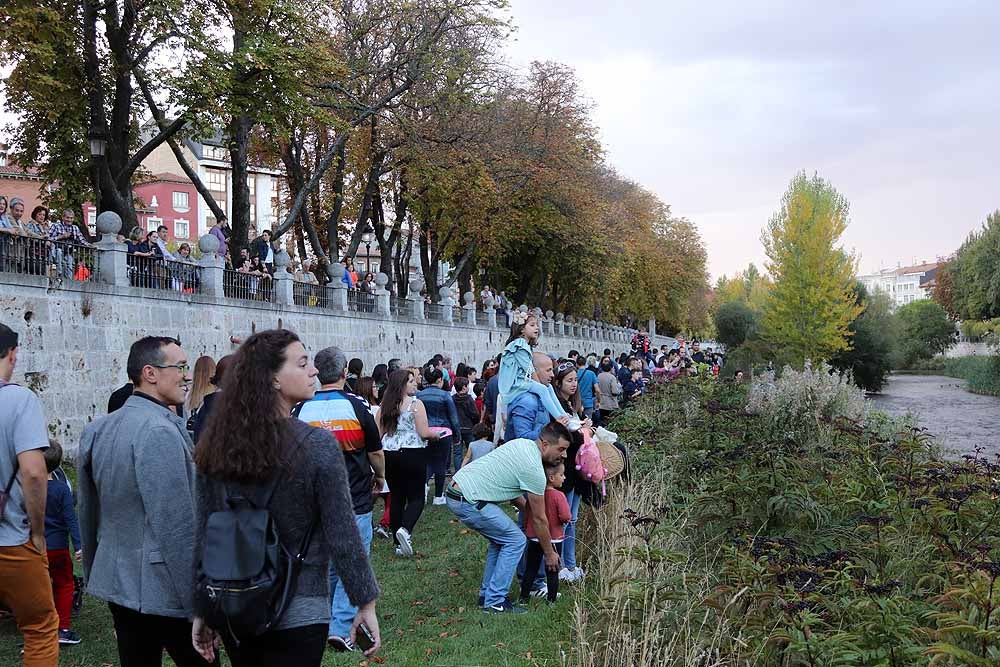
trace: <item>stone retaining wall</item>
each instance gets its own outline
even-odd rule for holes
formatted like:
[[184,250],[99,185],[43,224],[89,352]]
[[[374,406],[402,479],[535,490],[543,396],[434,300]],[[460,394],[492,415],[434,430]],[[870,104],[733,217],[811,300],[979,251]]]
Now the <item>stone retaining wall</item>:
[[[301,306],[274,304],[70,281],[56,286],[44,277],[0,273],[0,321],[20,333],[21,343],[14,381],[29,386],[43,398],[51,434],[73,453],[83,426],[105,412],[109,394],[126,381],[125,364],[131,342],[145,335],[171,335],[180,339],[192,366],[199,355],[207,354],[217,359],[237,349],[230,337],[244,339],[253,332],[281,326],[297,332],[312,352],[334,344],[342,348],[349,357],[362,357],[366,370],[395,356],[407,364],[420,365],[437,353],[449,353],[455,367],[460,361],[478,366],[502,350],[508,332],[497,328],[404,319],[375,314],[322,311]],[[599,353],[608,346],[617,354],[629,348],[630,334],[602,336],[591,331],[585,336],[555,335],[556,325],[547,321],[539,350],[563,355],[570,349]]]

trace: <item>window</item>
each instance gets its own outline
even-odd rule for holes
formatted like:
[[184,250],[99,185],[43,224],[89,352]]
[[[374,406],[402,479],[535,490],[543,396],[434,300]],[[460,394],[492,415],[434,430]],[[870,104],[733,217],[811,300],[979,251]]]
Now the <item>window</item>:
[[162,224],[162,219],[157,217],[147,217],[146,227],[147,231],[156,231],[158,227]]
[[184,212],[189,211],[189,194],[186,192],[182,192],[174,191],[172,194],[172,205],[174,210]]
[[250,225],[256,228],[257,219],[256,212],[256,206],[255,187],[256,179],[254,174],[248,174],[247,181],[249,192],[249,197],[250,207],[249,211],[250,215]]
[[229,158],[228,153],[225,148],[217,146],[205,145],[204,148],[204,156],[207,158],[219,160],[225,160]]
[[97,215],[96,210],[92,210],[87,213],[87,224],[88,228],[92,234],[96,233],[96,219]]
[[225,212],[227,204],[227,171],[220,169],[206,168],[205,173],[205,185],[212,195],[219,207]]
[[184,219],[175,219],[173,226],[175,238],[182,239],[190,239],[189,221]]

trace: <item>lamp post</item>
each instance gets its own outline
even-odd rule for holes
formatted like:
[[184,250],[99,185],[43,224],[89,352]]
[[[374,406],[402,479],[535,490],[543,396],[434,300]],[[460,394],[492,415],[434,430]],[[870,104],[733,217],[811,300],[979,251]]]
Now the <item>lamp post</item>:
[[95,206],[100,214],[101,211],[101,180],[102,174],[99,166],[99,160],[105,156],[107,144],[106,135],[103,130],[95,129],[90,129],[87,135],[91,159],[91,165],[93,184],[95,191]]
[[361,239],[366,247],[366,273],[371,272],[370,259],[370,248],[371,244],[374,239],[374,232],[369,228],[362,235]]

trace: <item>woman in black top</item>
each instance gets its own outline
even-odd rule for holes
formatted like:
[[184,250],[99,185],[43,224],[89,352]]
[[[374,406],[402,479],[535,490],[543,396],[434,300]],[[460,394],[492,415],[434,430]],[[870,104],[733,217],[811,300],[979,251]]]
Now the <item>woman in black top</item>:
[[203,620],[208,600],[196,599],[192,638],[195,647],[204,658],[212,661],[220,635],[233,667],[302,665],[308,667],[321,665],[331,610],[328,574],[331,560],[353,605],[359,607],[350,635],[353,643],[360,632],[357,627],[363,622],[375,640],[366,655],[373,655],[381,645],[375,605],[379,590],[356,525],[342,450],[331,434],[289,416],[295,404],[314,396],[317,371],[296,335],[283,329],[255,333],[242,345],[224,379],[218,403],[195,450],[197,502],[195,553],[200,560],[208,515],[224,509],[227,490],[250,492],[279,478],[267,507],[277,526],[280,540],[288,550],[295,550],[315,520],[319,523],[306,554],[288,607],[273,629],[255,637],[235,637],[225,628],[209,628]]
[[[583,437],[580,431],[571,432],[572,438],[565,464],[565,481],[561,489],[565,494],[571,510],[572,519],[565,529],[565,536],[561,553],[563,565],[559,574],[560,580],[570,582],[580,580],[584,575],[584,571],[577,565],[575,530],[581,498],[586,495],[593,492],[593,484],[579,475],[575,464],[577,454],[583,443]],[[570,360],[557,364],[553,384],[558,400],[566,412],[580,419],[584,416],[576,374],[576,364]],[[583,424],[587,427],[592,426],[588,418]]]

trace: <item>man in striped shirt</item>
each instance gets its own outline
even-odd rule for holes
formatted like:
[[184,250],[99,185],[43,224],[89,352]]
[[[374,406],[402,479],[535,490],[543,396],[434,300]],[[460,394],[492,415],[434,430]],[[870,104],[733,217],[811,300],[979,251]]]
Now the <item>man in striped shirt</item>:
[[[321,387],[313,398],[297,406],[293,415],[311,425],[326,429],[335,437],[344,455],[357,526],[363,542],[369,552],[372,538],[372,513],[374,496],[380,493],[384,484],[385,466],[380,436],[370,407],[365,400],[346,390],[347,370],[348,363],[345,354],[339,348],[329,347],[318,352],[314,359]],[[357,611],[351,604],[335,570],[331,567],[330,575],[331,593],[331,619],[328,634],[328,643],[339,651],[352,651],[354,647],[349,638],[351,626]]]

